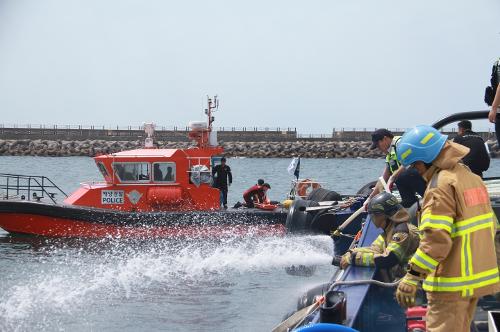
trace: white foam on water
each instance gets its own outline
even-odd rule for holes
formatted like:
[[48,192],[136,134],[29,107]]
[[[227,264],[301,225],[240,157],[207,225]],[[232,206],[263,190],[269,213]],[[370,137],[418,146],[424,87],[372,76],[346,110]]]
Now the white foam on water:
[[136,247],[128,247],[121,245],[115,250],[85,252],[79,249],[75,253],[63,247],[47,251],[47,255],[36,264],[35,273],[20,273],[14,284],[0,290],[0,330],[24,330],[28,326],[33,326],[33,320],[43,321],[49,317],[53,319],[90,308],[94,301],[110,298],[118,299],[139,296],[150,287],[154,289],[160,287],[172,289],[191,283],[216,281],[222,278],[229,282],[236,276],[243,273],[269,271],[293,265],[315,265],[330,264],[332,240],[326,236],[304,236],[298,237],[230,238],[216,241],[176,242],[155,242],[151,245]]

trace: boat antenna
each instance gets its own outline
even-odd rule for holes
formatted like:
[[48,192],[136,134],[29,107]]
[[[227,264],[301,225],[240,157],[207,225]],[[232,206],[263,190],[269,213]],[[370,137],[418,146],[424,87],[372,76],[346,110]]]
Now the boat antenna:
[[211,114],[214,112],[218,111],[219,103],[218,97],[219,96],[215,95],[212,100],[207,94],[207,104],[208,108],[204,110],[206,115],[207,115],[208,119],[208,128],[210,132],[212,128],[212,124],[215,119],[215,117]]
[[198,145],[198,148],[206,148],[210,146],[210,135],[212,131],[212,124],[216,118],[212,114],[217,111],[219,105],[218,96],[216,95],[211,99],[207,94],[207,107],[204,111],[207,116],[207,122],[190,122],[189,128],[191,129],[188,135],[190,139],[197,141]]
[[154,148],[154,140],[155,124],[153,123],[143,123],[143,127],[147,136],[145,139],[145,148]]

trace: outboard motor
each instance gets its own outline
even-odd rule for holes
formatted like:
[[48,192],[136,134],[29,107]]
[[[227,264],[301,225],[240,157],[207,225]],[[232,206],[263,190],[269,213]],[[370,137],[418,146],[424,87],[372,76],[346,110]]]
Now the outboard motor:
[[339,291],[328,291],[325,295],[325,302],[321,305],[320,310],[320,315],[319,322],[325,323],[344,324],[346,317],[346,306],[347,308],[345,292]]

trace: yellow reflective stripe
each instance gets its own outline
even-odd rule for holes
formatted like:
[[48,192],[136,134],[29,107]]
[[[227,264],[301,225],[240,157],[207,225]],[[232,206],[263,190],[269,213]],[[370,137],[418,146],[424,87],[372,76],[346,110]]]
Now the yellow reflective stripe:
[[403,257],[404,251],[402,247],[397,243],[390,243],[387,249],[390,252],[392,252],[397,255],[400,261],[404,258]]
[[409,284],[416,286],[418,286],[418,281],[412,279],[406,278],[405,278],[401,280],[401,282]]
[[448,216],[442,215],[424,214],[421,219],[421,223],[419,227],[419,230],[423,230],[426,228],[433,228],[442,229],[450,233],[452,232],[453,223],[454,219]]
[[461,236],[472,233],[479,230],[487,228],[494,228],[494,217],[493,213],[488,213],[481,215],[475,217],[460,221],[455,223],[453,227],[453,231],[451,235],[453,237]]
[[403,160],[405,160],[408,156],[409,155],[412,153],[412,149],[410,147],[409,149],[402,153],[401,158]]
[[363,253],[362,256],[362,265],[366,266],[370,266],[374,265],[374,254],[372,253]]
[[357,248],[356,247],[355,252],[364,253],[368,252],[369,253],[373,251],[374,250],[368,247],[359,247],[361,248]]
[[439,263],[439,262],[434,259],[428,255],[418,248],[414,255],[413,256],[410,261],[411,264],[414,264],[418,266],[423,269],[433,272],[436,268]]
[[467,237],[467,247],[466,245],[467,256],[470,258],[468,262],[468,271],[472,274],[474,273],[472,261],[472,259],[471,242],[470,234],[468,234]]
[[379,235],[375,240],[374,242],[376,245],[383,246],[385,243],[385,241],[383,237],[381,236],[383,235]]
[[423,285],[423,289],[427,291],[462,291],[467,288],[474,289],[490,285],[499,282],[498,268],[496,266],[495,268],[479,273],[466,277],[434,277],[428,276],[424,281]]
[[427,143],[435,134],[431,132],[427,134],[420,142],[420,143],[424,145],[427,144]]
[[[472,255],[470,249],[470,234],[467,234],[462,237],[461,246],[461,276],[467,278],[473,274],[472,267]],[[464,289],[462,292],[462,296],[471,296],[473,292],[473,289]]]

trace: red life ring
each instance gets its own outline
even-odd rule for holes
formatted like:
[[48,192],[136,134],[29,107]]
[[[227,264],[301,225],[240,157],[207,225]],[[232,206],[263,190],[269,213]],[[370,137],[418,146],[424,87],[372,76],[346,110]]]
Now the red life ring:
[[297,183],[297,195],[305,198],[311,191],[322,187],[321,186],[320,184],[309,179],[305,179],[300,181]]

